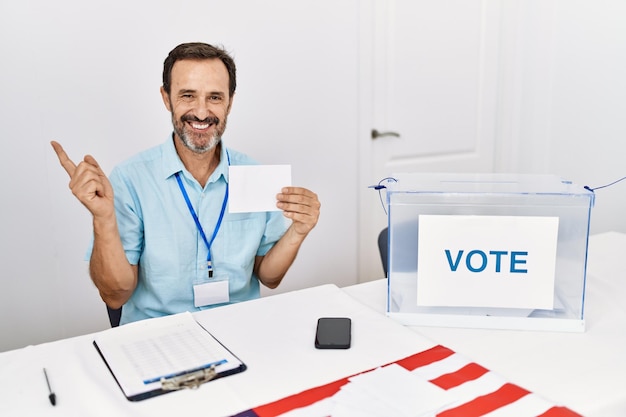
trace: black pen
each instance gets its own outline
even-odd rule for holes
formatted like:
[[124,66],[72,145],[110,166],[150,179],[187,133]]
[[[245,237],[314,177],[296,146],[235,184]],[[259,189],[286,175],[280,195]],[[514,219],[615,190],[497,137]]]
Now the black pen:
[[56,396],[54,392],[52,390],[49,381],[46,369],[44,367],[43,369],[44,375],[45,377],[49,392],[49,399],[51,403],[53,406],[56,405]]

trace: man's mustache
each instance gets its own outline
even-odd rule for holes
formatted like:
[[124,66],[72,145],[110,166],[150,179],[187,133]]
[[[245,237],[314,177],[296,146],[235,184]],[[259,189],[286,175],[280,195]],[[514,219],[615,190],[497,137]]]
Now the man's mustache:
[[199,119],[198,117],[190,115],[186,115],[181,117],[182,122],[191,122],[202,123],[213,124],[218,125],[220,121],[219,118],[215,117],[208,117],[204,119]]

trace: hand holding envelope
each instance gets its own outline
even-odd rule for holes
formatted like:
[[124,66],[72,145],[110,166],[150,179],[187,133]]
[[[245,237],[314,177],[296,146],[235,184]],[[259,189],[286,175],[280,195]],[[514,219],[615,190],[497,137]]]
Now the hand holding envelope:
[[321,204],[320,203],[317,194],[305,188],[291,186],[291,165],[249,165],[245,166],[229,166],[229,213],[277,211],[282,211],[284,216],[293,221],[289,229],[292,239],[292,244],[298,240],[298,247],[304,238],[316,225],[319,218]]

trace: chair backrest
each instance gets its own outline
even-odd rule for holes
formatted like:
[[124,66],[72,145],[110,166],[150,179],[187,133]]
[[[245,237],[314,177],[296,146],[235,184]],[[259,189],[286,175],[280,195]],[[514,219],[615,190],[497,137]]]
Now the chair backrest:
[[122,309],[121,307],[118,309],[113,309],[108,306],[108,305],[106,306],[109,319],[112,328],[113,327],[118,327],[120,322]]
[[388,228],[384,228],[379,234],[378,239],[378,246],[381,258],[384,274],[387,278],[388,270]]

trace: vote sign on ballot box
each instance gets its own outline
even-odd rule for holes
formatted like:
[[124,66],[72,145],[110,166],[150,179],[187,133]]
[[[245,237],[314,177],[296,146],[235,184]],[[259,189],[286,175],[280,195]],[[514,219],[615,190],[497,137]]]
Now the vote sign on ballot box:
[[554,176],[543,175],[489,174],[408,174],[395,174],[386,184],[388,223],[388,315],[405,324],[417,325],[570,331],[584,331],[584,300],[588,233],[591,209],[594,202],[593,192]]

